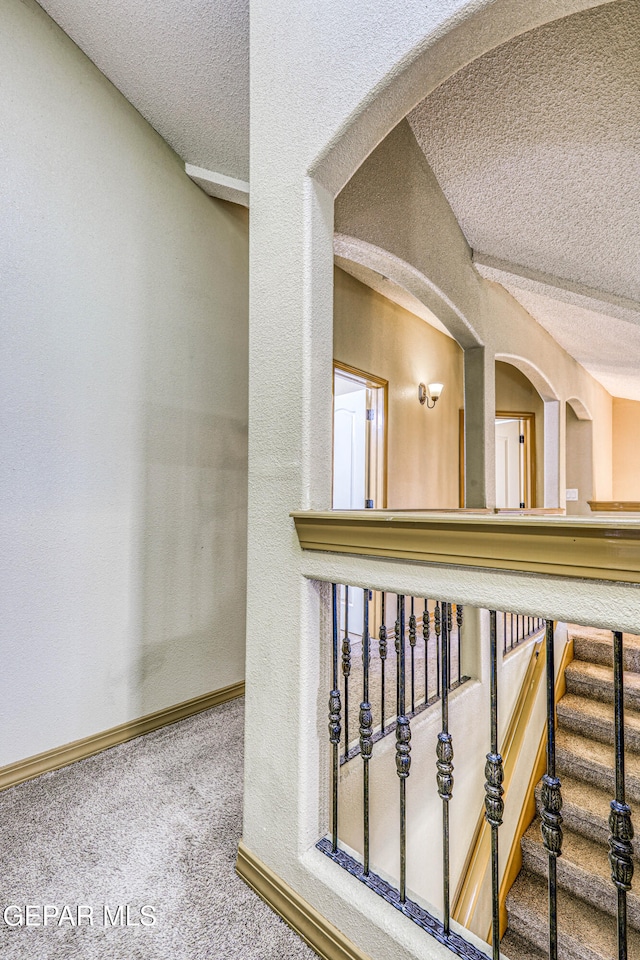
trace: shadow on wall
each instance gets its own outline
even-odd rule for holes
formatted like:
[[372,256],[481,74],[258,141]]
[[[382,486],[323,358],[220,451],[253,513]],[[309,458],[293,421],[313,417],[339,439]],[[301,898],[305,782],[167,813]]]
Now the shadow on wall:
[[[227,684],[237,678],[237,638],[244,635],[246,564],[243,547],[246,537],[246,505],[247,431],[245,422],[224,416],[159,405],[148,408],[146,425],[144,495],[145,529],[141,543],[142,561],[140,648],[138,667],[139,714],[150,713],[166,701],[168,689],[176,691],[170,699],[178,702]],[[233,649],[225,656],[225,644],[233,638]]]
[[149,289],[156,306],[155,322],[146,326],[144,377],[146,400],[143,412],[142,517],[139,544],[139,616],[134,715],[142,715],[234,683],[243,678],[246,590],[247,430],[248,337],[246,291],[248,216],[246,209],[219,200],[205,199],[198,190],[196,204],[203,200],[205,223],[210,216],[221,232],[198,250],[181,248],[179,234],[172,243],[170,223],[161,253],[166,262],[148,264],[148,275],[173,272],[176,278],[167,298],[159,305],[156,288]]

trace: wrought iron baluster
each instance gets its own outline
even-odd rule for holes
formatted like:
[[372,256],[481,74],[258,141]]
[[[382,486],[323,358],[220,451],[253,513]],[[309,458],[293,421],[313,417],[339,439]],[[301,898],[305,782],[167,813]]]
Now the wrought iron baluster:
[[448,731],[448,658],[449,650],[447,605],[443,603],[442,630],[442,642],[441,679],[442,699],[441,703],[442,715],[442,730],[438,736],[437,751],[437,776],[438,792],[442,802],[443,828],[443,889],[444,911],[443,923],[445,936],[449,937],[450,927],[450,888],[449,865],[449,802],[452,796],[453,784],[453,753],[452,738]]
[[506,612],[501,612],[501,619],[503,638],[503,656],[506,656],[507,652],[507,634],[506,619],[507,615]]
[[329,726],[330,742],[332,746],[332,847],[334,854],[337,850],[338,834],[338,791],[339,769],[339,748],[341,736],[341,699],[338,684],[338,658],[339,654],[337,585],[333,583],[332,588],[332,615],[333,619],[332,628],[333,641],[332,648],[332,689],[329,700]]
[[491,828],[491,866],[492,888],[492,950],[493,960],[499,960],[500,953],[499,884],[498,851],[498,831],[502,821],[504,809],[502,784],[504,778],[502,757],[498,751],[497,657],[497,634],[496,611],[492,610],[490,616],[490,752],[487,756],[485,770],[485,817]]
[[445,604],[447,623],[447,640],[449,645],[447,663],[448,663],[447,680],[447,685],[450,690],[451,688],[451,639],[453,630],[452,627],[453,622],[452,611],[452,604],[450,603]]
[[514,614],[510,613],[510,630],[511,636],[510,649],[513,650],[514,642],[514,634],[513,615]]
[[363,667],[363,699],[361,703],[359,716],[360,752],[364,764],[363,773],[363,822],[364,844],[364,873],[366,877],[369,873],[370,833],[369,761],[371,757],[373,744],[372,729],[373,724],[371,706],[369,700],[369,666],[370,662],[369,613],[369,590],[365,588],[363,598],[363,624],[362,645]]
[[429,642],[430,634],[430,616],[428,606],[428,599],[424,599],[423,626],[424,651],[425,665],[425,704],[428,703],[429,698],[428,687],[428,681],[429,677],[428,666]]
[[441,638],[441,615],[440,602],[436,600],[434,614],[434,630],[436,638],[436,685],[437,683],[436,694],[437,698],[440,698],[441,671],[440,667],[441,657],[440,655],[441,651],[440,636]]
[[344,679],[344,733],[345,745],[344,752],[346,757],[349,750],[349,680],[351,669],[351,647],[349,635],[349,586],[344,586],[345,605],[344,634],[342,645],[342,671]]
[[381,663],[381,730],[384,731],[385,723],[385,667],[387,655],[387,632],[385,616],[386,594],[382,591],[381,610],[381,625],[379,629],[379,652]]
[[624,698],[623,634],[616,631],[613,635],[614,691],[615,786],[615,797],[610,806],[609,825],[611,833],[609,840],[609,857],[612,880],[617,889],[617,938],[618,960],[627,960],[627,893],[630,889],[634,872],[632,839],[634,835],[630,808],[626,801],[625,767]]
[[[400,716],[400,665],[399,661],[400,653],[400,631],[401,627],[400,620],[400,595],[396,595],[396,610],[395,633],[395,641],[394,645],[396,654],[396,716]],[[404,597],[402,597],[403,619],[402,623],[403,637],[404,642]]]
[[409,718],[405,714],[405,645],[404,641],[405,627],[405,597],[401,594],[398,598],[399,604],[400,640],[398,661],[399,695],[398,699],[399,705],[396,730],[396,769],[400,784],[400,900],[403,904],[406,900],[406,781],[409,775],[411,762],[410,753],[411,748],[410,743],[411,735]]
[[563,836],[561,810],[562,806],[561,783],[556,775],[555,738],[556,717],[555,702],[554,622],[547,619],[546,624],[547,733],[547,771],[543,778],[542,799],[541,828],[544,846],[548,855],[549,948],[549,960],[557,960],[557,859],[561,854]]
[[463,613],[464,609],[462,605],[456,603],[456,622],[457,626],[458,656],[458,667],[457,671],[458,677],[458,684],[462,683],[461,682],[461,631],[463,623]]
[[409,623],[409,640],[411,656],[411,714],[415,713],[415,648],[417,640],[416,621],[414,606],[414,598],[412,595],[411,599]]

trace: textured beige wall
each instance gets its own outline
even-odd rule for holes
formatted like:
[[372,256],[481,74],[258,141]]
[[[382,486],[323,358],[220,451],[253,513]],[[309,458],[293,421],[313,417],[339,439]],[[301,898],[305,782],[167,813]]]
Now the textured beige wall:
[[531,412],[535,414],[536,485],[536,502],[534,506],[538,507],[542,506],[542,495],[544,483],[544,403],[535,388],[523,373],[511,364],[497,360],[495,378],[495,399],[496,411],[526,413]]
[[571,407],[568,403],[566,409],[566,487],[578,489],[578,501],[567,500],[567,515],[589,515],[591,512],[588,501],[593,499],[593,479],[594,475],[593,458],[593,422],[589,420],[579,420]]
[[640,402],[613,397],[613,500],[640,500]]
[[0,764],[10,763],[242,679],[244,671],[244,604],[246,572],[248,229],[246,212],[209,198],[186,177],[182,161],[35,3],[0,0],[0,172],[3,227],[0,233],[2,348],[0,359],[2,446],[0,461],[0,573],[2,674]]
[[[459,411],[463,404],[463,353],[455,341],[435,329],[425,321],[380,295],[336,267],[335,286],[334,356],[336,360],[388,381],[388,489],[387,506],[392,509],[457,507],[459,478]],[[434,409],[428,409],[418,401],[418,383],[443,382],[444,390]]]

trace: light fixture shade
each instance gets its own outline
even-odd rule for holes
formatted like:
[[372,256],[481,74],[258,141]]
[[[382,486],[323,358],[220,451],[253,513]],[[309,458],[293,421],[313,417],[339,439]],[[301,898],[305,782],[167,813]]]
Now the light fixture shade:
[[429,398],[433,400],[437,400],[441,395],[443,390],[444,384],[435,382],[428,385],[428,390]]

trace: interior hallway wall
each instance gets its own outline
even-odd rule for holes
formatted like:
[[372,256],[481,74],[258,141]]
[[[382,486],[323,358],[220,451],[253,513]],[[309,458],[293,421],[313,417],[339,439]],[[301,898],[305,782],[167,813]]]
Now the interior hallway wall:
[[567,515],[591,515],[591,510],[588,501],[593,499],[593,422],[589,420],[580,420],[567,402],[566,407],[566,487],[578,490],[578,497],[576,501],[568,500],[566,505]]
[[0,458],[1,615],[0,766],[241,680],[244,670],[246,559],[248,228],[246,211],[208,198],[186,177],[181,160],[32,0],[0,0],[0,146],[2,225],[0,233],[2,348],[0,355],[2,450]]
[[640,402],[621,398],[613,398],[613,500],[640,501],[640,409]]
[[[334,358],[338,361],[388,381],[388,487],[387,506],[391,509],[426,508],[453,508],[458,506],[459,490],[459,411],[463,406],[463,354],[457,343],[422,319],[384,297],[336,267],[334,294]],[[433,410],[421,405],[418,399],[418,384],[438,381],[444,383],[444,391]]]

